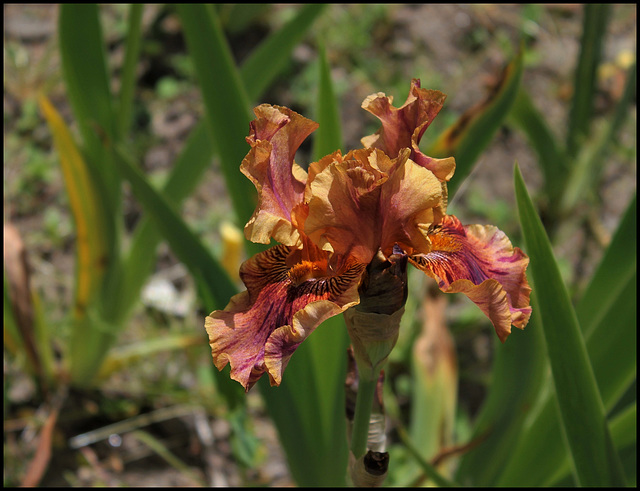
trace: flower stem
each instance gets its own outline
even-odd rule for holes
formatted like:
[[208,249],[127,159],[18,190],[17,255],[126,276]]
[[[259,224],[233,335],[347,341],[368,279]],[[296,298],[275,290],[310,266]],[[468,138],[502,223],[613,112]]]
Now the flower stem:
[[356,400],[355,410],[351,441],[351,451],[356,459],[360,458],[366,453],[369,430],[370,418],[376,389],[377,383],[377,376],[371,379],[363,377],[362,369],[358,368],[360,377],[358,383],[358,390]]

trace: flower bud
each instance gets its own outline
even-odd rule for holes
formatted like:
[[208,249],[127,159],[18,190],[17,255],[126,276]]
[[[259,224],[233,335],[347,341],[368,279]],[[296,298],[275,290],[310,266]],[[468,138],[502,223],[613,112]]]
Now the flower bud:
[[393,252],[387,259],[380,249],[367,268],[359,288],[360,303],[344,312],[346,323],[361,377],[372,380],[377,377],[396,342],[407,296],[407,256],[398,246],[394,246]]

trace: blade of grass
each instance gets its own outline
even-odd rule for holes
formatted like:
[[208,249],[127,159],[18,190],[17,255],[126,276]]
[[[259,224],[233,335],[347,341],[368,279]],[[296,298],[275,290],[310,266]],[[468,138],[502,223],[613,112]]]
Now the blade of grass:
[[523,69],[523,49],[506,67],[499,83],[486,100],[465,112],[452,126],[445,130],[427,152],[431,157],[441,158],[454,155],[456,162],[456,171],[453,180],[448,183],[448,191],[450,200],[462,182],[469,174],[477,158],[489,143],[502,124],[517,96]]
[[[606,325],[596,329],[588,344],[590,357],[594,366],[602,367],[596,373],[596,378],[604,401],[619,401],[636,378],[636,366],[635,361],[637,357],[636,348],[637,336],[636,332],[637,310],[636,300],[637,296],[637,276],[633,275],[626,288],[613,304],[607,317]],[[612,433],[613,441],[617,449],[621,447]],[[628,326],[624,331],[620,330],[619,326]],[[605,404],[606,409],[610,409],[613,404]],[[547,482],[553,482],[552,478]]]
[[168,352],[178,350],[182,351],[187,348],[203,344],[203,337],[200,333],[195,335],[182,333],[165,336],[161,338],[151,339],[147,339],[142,342],[115,348],[111,351],[102,366],[98,375],[99,379],[106,379],[114,373],[127,367],[139,360],[145,360],[159,352]]
[[143,10],[143,4],[132,4],[129,9],[128,28],[125,44],[126,47],[121,79],[121,85],[118,104],[117,127],[119,139],[122,140],[128,133],[131,123],[131,118],[135,85],[137,64],[140,50],[141,38],[141,25]]
[[296,16],[275,33],[271,35],[254,50],[253,50],[240,69],[240,77],[244,81],[249,100],[257,99],[284,70],[291,61],[290,54],[295,46],[300,43],[313,23],[326,7],[326,5],[313,3],[301,6]]
[[[20,333],[16,316],[13,311],[11,295],[9,294],[10,288],[5,270],[4,274],[3,293],[4,298],[3,303],[3,333],[4,345],[8,352],[15,356],[19,356],[22,352],[27,355],[27,361],[33,365],[28,354],[28,348],[25,347],[23,337]],[[28,369],[30,373],[35,373],[35,367]]]
[[[619,452],[629,447],[635,447],[636,441],[635,434],[636,436],[637,406],[634,402],[625,410],[610,421],[609,425],[613,442],[616,448]],[[549,477],[548,482],[545,487],[571,486],[569,481],[571,472],[570,466],[568,461],[564,461],[563,464],[555,474]]]
[[588,340],[589,355],[594,367],[598,367],[595,374],[603,401],[606,409],[610,410],[625,392],[630,383],[636,378],[636,363],[637,351],[636,344],[637,332],[636,328],[637,308],[637,302],[635,294],[637,287],[637,273],[634,273],[627,281],[617,298],[611,303],[606,315],[602,317],[599,324],[595,326]]
[[634,400],[634,402],[617,414],[611,421],[610,425],[612,437],[620,453],[628,483],[632,486],[636,486],[637,476],[637,404]]
[[26,367],[30,374],[35,375],[37,380],[41,383],[42,389],[46,391],[47,379],[45,374],[40,352],[50,349],[48,337],[44,339],[38,339],[35,329],[35,314],[32,302],[30,272],[25,246],[17,228],[10,223],[5,223],[3,229],[4,252],[3,256],[4,272],[4,301],[5,311],[4,315],[5,323],[5,340],[9,340],[9,346],[14,354],[24,358]]
[[401,425],[398,429],[399,436],[408,452],[411,455],[421,468],[423,473],[438,487],[455,487],[459,486],[458,484],[445,478],[439,473],[437,468],[432,465],[426,460],[422,456],[416,445],[412,442],[405,429]]
[[[618,286],[621,293],[614,300],[602,302],[608,309],[593,315],[599,319],[595,327],[585,330],[586,345],[606,412],[610,412],[635,376],[636,370],[636,285],[636,276],[633,274]],[[553,392],[543,391],[524,427],[511,459],[502,463],[503,468],[498,481],[492,484],[506,487],[517,485],[543,486],[547,480],[568,457],[565,447],[559,436],[561,432]],[[607,265],[610,255],[608,250],[601,264]],[[625,225],[624,219],[618,228],[617,236],[622,234],[621,230]],[[614,240],[609,248],[614,251],[617,247]],[[529,462],[537,462],[533,469]],[[526,482],[522,483],[525,475]]]
[[634,63],[627,72],[627,78],[623,95],[617,104],[613,116],[608,120],[590,137],[590,141],[583,144],[567,179],[567,185],[563,192],[559,206],[561,213],[569,215],[580,201],[586,198],[592,199],[602,173],[602,162],[607,159],[605,154],[619,131],[632,105],[636,90],[636,64]]
[[539,308],[561,419],[561,426],[571,454],[576,479],[579,485],[625,485],[619,458],[612,443],[605,417],[605,412],[577,319],[562,280],[542,224],[536,213],[519,171],[516,165],[515,178],[516,193],[521,224],[530,260],[530,270],[539,304]]
[[100,177],[104,183],[107,203],[115,210],[120,205],[119,182],[114,167],[107,165],[107,152],[103,140],[113,141],[115,135],[112,102],[105,50],[99,18],[99,10],[97,4],[64,4],[60,6],[59,19],[59,41],[63,74],[68,96],[79,128],[88,158],[87,161],[96,177]]
[[535,106],[524,86],[520,88],[509,115],[510,119],[526,136],[532,148],[536,151],[539,163],[545,179],[545,192],[549,198],[549,205],[556,203],[565,184],[568,170],[567,159],[563,156],[563,152],[547,123]]
[[[213,158],[214,150],[206,120],[202,121],[190,134],[183,150],[175,161],[170,175],[162,188],[162,193],[168,201],[178,207],[182,202],[192,191]],[[138,299],[140,291],[152,270],[156,260],[156,255],[152,253],[162,239],[162,235],[155,225],[153,220],[146,215],[137,226],[125,262],[123,270],[124,277],[119,309],[123,319]]]
[[114,322],[118,314],[117,304],[121,282],[121,237],[123,228],[122,215],[121,182],[113,163],[112,148],[117,136],[115,116],[110,88],[110,79],[106,61],[106,44],[103,39],[99,15],[99,7],[95,4],[65,4],[60,7],[59,20],[59,42],[63,75],[69,100],[82,137],[82,149],[93,185],[92,197],[103,216],[102,221],[106,229],[104,236],[107,252],[105,274],[100,293],[100,301],[96,314],[109,324],[108,329],[119,329],[119,325]]
[[[220,309],[227,305],[230,298],[237,293],[237,289],[223,268],[190,229],[164,197],[148,183],[145,177],[130,160],[125,148],[117,147],[115,161],[118,169],[130,183],[136,197],[142,204],[178,258],[189,270],[195,282],[204,304],[213,309]],[[241,386],[229,378],[228,373],[215,371],[215,378],[218,389],[232,408],[245,403],[244,392]]]
[[583,30],[580,53],[574,79],[574,92],[569,117],[567,139],[567,149],[569,156],[573,157],[577,155],[580,143],[588,137],[595,98],[597,68],[600,62],[604,36],[610,7],[606,4],[586,4],[584,7]]
[[[477,419],[471,440],[481,440],[481,443],[462,456],[455,478],[462,483],[471,483],[475,486],[493,486],[503,471],[506,462],[518,456],[514,450],[528,418],[531,416],[536,399],[547,380],[546,375],[548,364],[542,354],[544,350],[544,341],[539,315],[533,315],[525,331],[514,330],[505,345],[496,342],[496,357],[493,365],[487,398]],[[531,305],[536,305],[535,294]],[[520,484],[526,485],[526,480]]]
[[222,25],[226,31],[232,34],[237,34],[248,27],[251,22],[270,8],[270,4],[217,4],[216,9]]
[[111,98],[105,51],[97,4],[64,4],[60,6],[59,21],[59,30],[62,67],[69,98],[85,144],[95,150],[102,147],[98,130],[112,138],[114,134],[113,128]]
[[[635,290],[636,255],[635,250],[636,224],[636,201],[634,197],[631,201],[623,218],[588,287],[579,304],[576,312],[585,336],[588,351],[603,402],[607,411],[611,409],[635,375],[635,311],[636,307]],[[518,445],[510,450],[513,457],[493,459],[494,451],[483,452],[479,456],[474,449],[463,457],[459,470],[471,478],[486,475],[491,467],[491,462],[498,462],[491,479],[473,480],[477,484],[508,486],[519,485],[541,486],[560,464],[566,460],[566,453],[561,441],[556,437],[560,433],[554,405],[549,394],[544,395],[522,429]],[[535,323],[539,317],[533,316],[531,327],[539,333]],[[480,462],[470,470],[468,460]],[[496,383],[492,383],[488,402],[492,397]],[[482,457],[490,457],[484,466]],[[533,461],[537,463],[533,469],[528,464]],[[512,370],[497,370],[504,374]],[[487,448],[483,443],[478,450]],[[520,387],[514,382],[511,387]],[[534,349],[536,354],[542,349]],[[522,369],[518,363],[518,373]],[[526,359],[524,352],[521,359]],[[479,421],[484,420],[481,414]]]
[[151,186],[138,168],[131,162],[126,150],[117,146],[116,151],[118,157],[115,161],[118,169],[130,183],[137,198],[143,205],[181,262],[187,266],[194,277],[202,279],[216,300],[215,304],[216,308],[223,308],[237,291],[224,269],[204,246],[197,236],[195,236],[175,210],[158,191]]
[[248,98],[215,13],[211,6],[199,4],[195,5],[178,4],[176,7],[181,19],[188,49],[197,73],[212,137],[219,155],[229,194],[233,203],[238,224],[245,224],[252,215],[256,204],[256,194],[251,182],[240,173],[239,166],[247,152],[247,147],[243,142],[249,130],[250,115]]
[[204,486],[205,484],[191,469],[191,468],[169,450],[165,444],[150,433],[143,430],[134,430],[129,434],[151,449],[156,454],[168,463],[172,467],[182,475],[188,478],[194,486]]
[[605,253],[577,306],[576,311],[581,326],[585,334],[590,334],[592,330],[604,317],[610,306],[620,294],[630,277],[637,271],[637,202],[635,193]]
[[85,161],[77,147],[64,121],[46,97],[42,95],[39,99],[41,109],[52,132],[54,143],[57,149],[76,230],[77,259],[72,333],[69,346],[69,357],[72,382],[82,385],[88,383],[97,370],[113,338],[113,333],[102,331],[89,320],[89,314],[93,315],[105,272],[108,255],[108,234],[103,211],[97,198],[97,192]]
[[52,133],[54,142],[60,158],[60,163],[63,173],[65,185],[76,227],[78,266],[76,272],[77,278],[76,285],[75,316],[79,317],[83,316],[83,311],[90,302],[104,273],[107,251],[105,246],[107,242],[106,231],[99,205],[95,199],[96,191],[85,161],[77,147],[66,125],[57,111],[45,96],[41,96],[39,100],[41,109]]
[[[431,460],[445,448],[450,448],[454,443],[454,434],[458,385],[458,368],[453,339],[445,319],[448,301],[443,294],[430,291],[421,297],[423,322],[413,345],[413,353],[411,359],[412,376],[410,426],[410,440],[416,443],[412,446],[426,460]],[[451,461],[439,465],[438,469],[447,476],[452,472]],[[415,482],[415,478],[411,477],[410,483]]]
[[336,97],[334,93],[331,75],[330,67],[327,61],[326,54],[324,47],[320,44],[319,49],[318,84],[318,96],[316,104],[316,112],[315,119],[319,124],[319,128],[314,134],[312,157],[315,162],[324,156],[342,148],[342,139],[340,115]]
[[[344,486],[347,466],[347,446],[344,392],[343,388],[346,371],[346,352],[347,344],[342,342],[343,333],[347,331],[341,316],[336,316],[324,322],[296,351],[289,364],[281,385],[277,389],[269,387],[268,380],[261,380],[259,384],[269,415],[277,426],[281,443],[286,453],[290,471],[298,486]],[[323,350],[327,357],[319,364],[316,355],[322,355]],[[336,373],[342,374],[341,380]]]

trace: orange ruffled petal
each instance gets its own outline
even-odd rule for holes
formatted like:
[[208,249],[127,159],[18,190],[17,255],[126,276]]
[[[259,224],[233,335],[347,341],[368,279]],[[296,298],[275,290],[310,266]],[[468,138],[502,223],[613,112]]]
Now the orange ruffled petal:
[[471,225],[463,227],[455,216],[446,216],[440,225],[429,231],[427,236],[431,243],[431,252],[424,254],[412,255],[409,260],[417,267],[438,281],[440,289],[447,293],[461,292],[468,296],[491,319],[500,340],[504,342],[510,333],[512,324],[521,329],[525,328],[531,314],[529,300],[531,289],[528,284],[525,272],[529,259],[519,248],[513,247],[505,234],[494,226]]
[[361,149],[350,152],[345,156],[334,154],[314,164],[310,168],[305,198],[307,204],[299,209],[296,215],[300,222],[304,222],[304,233],[321,249],[343,255],[354,255],[359,262],[369,263],[380,247],[386,255],[391,255],[394,244],[399,244],[406,252],[428,252],[429,244],[422,231],[441,220],[445,212],[445,200],[443,185],[431,172],[408,159],[409,149],[403,149],[397,158],[391,159],[379,149]]
[[447,181],[453,176],[455,169],[455,159],[451,157],[440,159],[429,157],[420,151],[419,144],[424,133],[441,109],[447,96],[439,91],[420,88],[420,79],[412,79],[409,95],[404,105],[397,109],[392,105],[393,97],[387,97],[384,93],[371,94],[363,102],[361,107],[381,119],[382,126],[377,132],[361,139],[364,148],[379,148],[392,158],[397,157],[403,148],[409,148],[411,152],[410,158],[419,165],[432,171],[436,177],[442,181]]
[[[321,249],[343,255],[354,255],[359,262],[368,263],[378,250],[380,237],[379,208],[380,188],[389,176],[380,169],[375,160],[369,158],[375,151],[357,150],[349,153],[344,157],[339,154],[333,154],[330,162],[323,159],[310,172],[314,171],[315,175],[307,184],[308,215],[304,223],[305,234]],[[383,167],[391,167],[391,160],[380,151],[380,160],[387,159]]]
[[[292,354],[299,345],[318,325],[331,316],[339,314],[358,301],[357,284],[366,265],[356,263],[343,267],[337,275],[328,273],[326,259],[318,261],[302,260],[303,251],[281,244],[251,258],[242,265],[240,275],[248,290],[233,297],[224,311],[214,311],[205,319],[205,327],[209,336],[214,363],[220,371],[229,363],[231,367],[231,378],[240,382],[248,391],[264,373],[268,373],[272,385],[279,385],[285,368]],[[327,257],[322,251],[317,251],[316,257]]]
[[317,128],[318,124],[285,107],[273,106],[264,104],[253,109],[257,119],[251,122],[249,135],[246,139],[252,148],[242,162],[241,170],[254,184],[258,192],[258,204],[253,215],[245,227],[245,235],[250,241],[269,244],[271,237],[286,245],[295,245],[299,239],[299,234],[292,222],[291,213],[295,205],[302,201],[307,176],[305,171],[294,162],[295,153],[303,141]]
[[380,220],[382,228],[380,242],[380,246],[386,256],[392,255],[394,244],[398,244],[405,253],[428,252],[430,243],[425,239],[423,231],[429,228],[432,224],[440,222],[446,213],[446,189],[431,171],[418,165],[412,160],[408,158],[409,153],[408,149],[403,149],[388,179],[382,186],[380,201]]

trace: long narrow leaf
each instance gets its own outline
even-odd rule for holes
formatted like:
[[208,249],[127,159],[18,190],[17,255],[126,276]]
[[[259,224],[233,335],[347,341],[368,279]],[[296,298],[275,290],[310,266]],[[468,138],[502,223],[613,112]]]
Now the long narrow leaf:
[[[118,157],[115,161],[119,171],[130,183],[137,198],[143,205],[158,228],[182,263],[188,268],[198,287],[198,292],[203,299],[203,303],[211,308],[223,308],[237,291],[224,269],[193,233],[166,199],[148,183],[141,171],[130,161],[128,154],[119,146],[116,151]],[[241,386],[229,378],[228,373],[215,371],[216,377],[216,383],[220,393],[224,395],[230,407],[235,407],[239,404],[243,405],[245,400]]]
[[[637,418],[637,405],[634,403],[625,410],[610,421],[609,425],[613,442],[619,453],[628,449],[636,446],[636,440],[637,430],[636,426]],[[571,486],[570,476],[571,472],[569,462],[565,460],[556,473],[549,477],[544,487],[564,487]],[[633,458],[633,471],[626,473],[627,479],[636,475],[631,476],[631,472],[635,472],[637,465],[637,460]]]
[[[607,310],[599,311],[593,316],[599,319],[593,328],[585,329],[586,345],[606,412],[611,411],[630,382],[635,379],[636,367],[636,276],[632,273],[627,279],[616,286],[620,293],[615,299],[608,299],[607,295],[603,295],[603,304],[608,306]],[[540,486],[545,485],[567,458],[565,446],[559,436],[561,432],[556,406],[552,392],[546,391],[541,396],[523,429],[511,459],[505,461],[498,479],[494,484],[507,487],[521,485]],[[607,252],[598,270],[611,261],[610,251]],[[625,226],[626,219],[620,224],[616,236],[625,235],[620,229]],[[616,250],[615,239],[610,246],[610,250]],[[529,466],[532,461],[536,462],[536,467]],[[527,482],[522,482],[525,475]]]
[[596,380],[606,409],[610,410],[623,394],[636,377],[637,339],[636,323],[637,315],[637,302],[635,294],[637,289],[637,274],[634,270],[634,274],[629,277],[619,295],[610,305],[609,309],[592,331],[588,339],[589,356],[595,369]]
[[72,106],[84,140],[87,145],[101,147],[99,131],[113,138],[113,118],[105,52],[97,4],[63,4],[60,9],[59,20],[59,30],[62,65],[68,96]]
[[563,193],[559,208],[560,212],[566,215],[571,213],[579,202],[585,198],[592,198],[602,173],[603,166],[601,162],[606,161],[606,153],[625,120],[630,108],[636,91],[636,64],[634,63],[627,72],[627,79],[622,97],[618,102],[612,116],[600,127],[599,131],[590,136],[590,140],[582,145],[567,180],[566,188]]
[[164,197],[149,184],[144,176],[130,160],[124,149],[119,147],[116,152],[119,158],[115,161],[119,170],[131,184],[135,195],[139,199],[166,239],[174,252],[196,278],[201,278],[213,294],[216,300],[216,308],[223,308],[237,291],[226,272],[188,227],[182,219]]
[[427,153],[434,157],[447,157],[453,155],[456,160],[456,170],[454,178],[448,185],[449,197],[451,198],[462,182],[469,174],[475,161],[489,143],[502,124],[517,96],[523,68],[523,52],[521,49],[518,54],[505,68],[498,86],[485,101],[473,107],[466,112],[449,128],[443,132]]
[[316,161],[324,156],[342,148],[342,136],[339,110],[331,79],[330,67],[327,61],[325,49],[321,46],[319,50],[318,87],[318,96],[316,104],[316,112],[315,119],[319,123],[319,127],[313,136],[313,160]]
[[115,348],[111,351],[101,368],[98,377],[105,380],[116,371],[128,368],[133,364],[141,360],[145,360],[161,352],[181,351],[194,346],[201,346],[203,342],[203,337],[200,333],[196,334],[188,333],[189,334],[181,333],[180,334],[164,335],[162,337],[153,339],[145,339],[141,342],[136,343]]
[[100,306],[98,301],[109,255],[107,247],[109,236],[105,222],[104,209],[100,208],[99,195],[86,163],[63,120],[45,96],[41,96],[39,100],[41,109],[51,129],[55,145],[57,149],[76,230],[76,253],[77,257],[73,321],[73,328],[69,346],[69,354],[71,378],[74,383],[81,385],[88,384],[96,372],[114,337],[113,328],[100,329],[94,314]]
[[576,312],[584,333],[591,333],[592,329],[604,318],[606,313],[627,283],[629,278],[635,273],[637,266],[637,205],[636,194],[630,202],[612,241],[577,306]]
[[[346,373],[346,349],[348,344],[343,341],[346,330],[342,316],[337,316],[326,321],[299,347],[289,363],[281,385],[277,389],[268,386],[268,381],[263,377],[259,384],[269,414],[278,428],[281,443],[286,453],[290,471],[298,486],[345,486],[347,458],[347,446],[345,416],[344,377]],[[326,357],[320,361],[317,356],[324,350]],[[342,374],[341,380],[337,380],[336,372]]]
[[[587,340],[587,347],[606,411],[610,411],[629,384],[635,378],[636,362],[636,328],[635,275],[625,286],[624,295],[620,296],[607,313],[606,317]],[[549,391],[541,393],[542,397],[535,405],[534,413],[530,415],[511,458],[503,463],[502,473],[494,484],[507,487],[524,485],[541,486],[548,484],[549,480],[569,458],[565,445],[560,437],[561,431],[557,409],[553,393]],[[530,468],[531,461],[536,461],[536,467]]]
[[40,339],[35,328],[35,315],[32,297],[30,274],[26,250],[18,230],[10,223],[5,223],[3,228],[4,238],[4,252],[3,256],[4,270],[4,338],[13,354],[24,358],[25,366],[30,373],[36,375],[45,390],[46,385],[44,366],[41,353],[50,350],[48,331],[44,332],[46,338]]
[[[493,365],[488,395],[481,412],[477,419],[472,441],[481,442],[462,457],[456,477],[459,482],[476,486],[493,486],[503,471],[506,462],[519,456],[516,452],[516,442],[521,436],[527,420],[534,409],[534,403],[546,379],[545,373],[549,366],[544,357],[544,340],[539,315],[533,315],[529,324],[524,331],[514,330],[505,345],[496,342],[496,358]],[[527,485],[527,476],[523,476],[519,485]]]
[[536,213],[519,171],[516,166],[515,183],[519,214],[528,253],[531,259],[530,269],[539,304],[538,309],[541,317],[562,423],[562,429],[571,453],[576,479],[580,485],[624,485],[624,480],[620,462],[612,443],[605,417],[605,412],[576,316],[561,278],[547,237],[541,222]]
[[570,156],[576,156],[580,142],[585,139],[588,134],[595,100],[596,80],[596,72],[600,61],[605,31],[610,7],[606,4],[588,4],[584,6],[583,32],[581,42],[581,49],[575,74],[573,86],[575,90],[570,111],[567,138],[567,148]]
[[218,151],[223,172],[239,223],[243,224],[247,222],[253,213],[256,204],[255,191],[251,182],[240,173],[239,166],[247,152],[245,137],[248,133],[250,118],[248,98],[214,11],[210,6],[199,4],[178,4],[176,7],[181,19],[189,52],[195,66],[200,85],[213,140]]
[[77,252],[75,316],[82,317],[95,292],[104,274],[107,251],[106,246],[107,242],[106,229],[99,203],[95,198],[97,194],[86,163],[75,143],[64,121],[54,107],[44,95],[39,100],[41,109],[52,133],[54,142],[58,152],[66,189],[76,229]]
[[564,186],[569,166],[561,148],[547,123],[534,104],[525,88],[521,86],[510,112],[510,119],[526,136],[532,148],[536,151],[539,163],[545,179],[545,191],[549,197],[550,205],[556,203]]
[[[178,207],[191,192],[212,160],[214,150],[206,120],[202,121],[192,132],[186,142],[183,150],[175,162],[170,175],[162,189],[163,194],[169,202]],[[124,277],[119,309],[124,316],[137,299],[140,291],[152,270],[156,260],[155,250],[162,237],[153,220],[146,215],[137,227],[131,242],[131,246],[123,270]]]
[[121,278],[121,237],[123,226],[122,217],[121,180],[113,164],[112,148],[117,136],[109,76],[106,60],[106,45],[103,39],[98,6],[94,4],[65,4],[60,7],[59,20],[59,42],[63,74],[68,96],[82,139],[82,149],[93,186],[92,197],[103,216],[102,222],[107,229],[103,238],[108,254],[104,259],[106,266],[99,309],[96,315],[110,324],[109,330],[120,327],[113,322],[118,315],[117,305]]
[[245,84],[248,99],[252,101],[260,96],[283,70],[291,60],[290,54],[293,49],[303,38],[307,33],[311,25],[327,5],[314,3],[302,6],[295,17],[276,32],[270,36],[252,52],[243,64],[240,70],[240,75]]
[[637,486],[637,404],[635,401],[613,418],[610,425],[612,437],[619,451],[629,486]]
[[104,43],[99,18],[99,10],[97,4],[64,4],[60,7],[59,20],[59,40],[63,74],[69,100],[79,127],[92,172],[103,180],[107,200],[114,208],[120,205],[119,190],[119,180],[112,166],[106,165],[107,151],[103,143],[104,139],[113,141],[115,135],[114,126],[114,118]]
[[126,40],[126,48],[124,61],[122,71],[121,84],[118,105],[117,129],[121,140],[128,132],[131,122],[131,115],[132,113],[136,71],[141,42],[141,25],[143,10],[143,4],[132,4],[129,9],[128,30]]
[[[413,343],[411,405],[410,427],[409,429],[414,450],[418,451],[424,461],[430,460],[446,448],[454,445],[454,437],[458,384],[458,368],[453,339],[445,319],[445,313],[448,301],[443,294],[430,292],[421,298],[423,320],[419,334]],[[438,470],[447,476],[451,474],[451,461],[438,465]],[[405,479],[411,477],[410,483],[415,482],[415,477],[407,475]],[[417,461],[423,469],[424,462]],[[407,445],[407,450],[413,454],[411,448]]]

